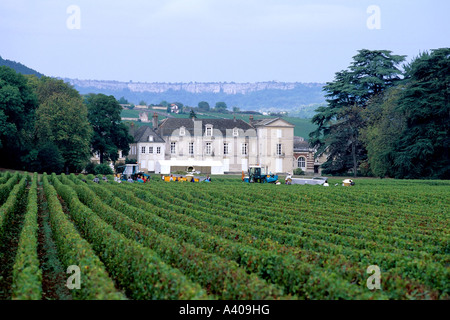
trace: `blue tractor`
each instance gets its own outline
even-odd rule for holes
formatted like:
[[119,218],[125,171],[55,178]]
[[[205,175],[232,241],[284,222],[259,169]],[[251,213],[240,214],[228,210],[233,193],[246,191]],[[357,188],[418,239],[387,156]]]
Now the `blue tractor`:
[[277,183],[278,181],[278,175],[272,174],[273,173],[268,174],[264,173],[264,171],[261,166],[250,166],[248,170],[248,174],[246,175],[242,172],[242,179],[244,182],[251,183]]

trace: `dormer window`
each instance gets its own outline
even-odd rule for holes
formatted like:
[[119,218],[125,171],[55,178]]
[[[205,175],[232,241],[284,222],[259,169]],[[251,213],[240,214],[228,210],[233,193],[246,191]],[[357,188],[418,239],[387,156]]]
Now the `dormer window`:
[[181,127],[179,131],[179,135],[181,136],[185,136],[186,132],[185,127]]
[[148,136],[148,142],[153,142],[154,140],[153,136]]
[[234,128],[233,131],[233,136],[236,137],[239,135],[239,129],[238,128]]
[[206,129],[205,135],[207,136],[212,137],[213,133],[213,129],[212,125],[208,125],[207,124]]

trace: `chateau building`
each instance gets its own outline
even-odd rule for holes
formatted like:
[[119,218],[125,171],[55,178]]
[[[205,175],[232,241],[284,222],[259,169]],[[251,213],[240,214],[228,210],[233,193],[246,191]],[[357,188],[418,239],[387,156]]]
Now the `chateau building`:
[[260,165],[269,173],[285,174],[292,173],[295,168],[301,167],[303,171],[310,173],[319,173],[318,164],[314,162],[314,152],[302,138],[294,137],[294,125],[281,118],[254,120],[251,115],[248,122],[238,119],[223,119],[169,118],[159,121],[157,113],[153,113],[152,126],[144,125],[138,128],[131,126],[130,133],[134,138],[135,142],[130,145],[128,159],[136,159],[142,171],[160,174],[167,174],[178,171],[186,172],[189,167],[193,167],[197,171],[209,174],[239,173],[247,171],[250,165]]

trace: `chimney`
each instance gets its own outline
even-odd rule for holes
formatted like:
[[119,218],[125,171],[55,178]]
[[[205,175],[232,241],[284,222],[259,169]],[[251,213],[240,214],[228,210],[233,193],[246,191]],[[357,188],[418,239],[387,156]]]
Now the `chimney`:
[[131,122],[130,128],[129,130],[129,134],[134,137],[135,133],[135,126],[134,122]]
[[251,116],[250,114],[249,121],[250,125],[252,125],[254,119],[252,114]]
[[156,112],[153,115],[152,123],[153,125],[153,129],[156,130],[158,129],[158,116]]

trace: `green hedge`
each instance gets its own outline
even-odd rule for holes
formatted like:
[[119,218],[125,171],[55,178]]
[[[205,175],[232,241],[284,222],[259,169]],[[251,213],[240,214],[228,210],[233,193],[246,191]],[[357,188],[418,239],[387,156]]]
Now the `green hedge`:
[[1,184],[0,187],[0,205],[1,205],[5,202],[14,186],[15,185],[16,185],[20,178],[21,178],[19,173],[17,171],[15,174],[11,176],[12,175],[8,174],[8,178],[5,183]]
[[19,205],[26,188],[27,182],[27,175],[23,176],[18,184],[16,184],[16,179],[20,175],[16,174],[9,180],[8,180],[7,184],[14,183],[12,190],[8,195],[6,201],[0,208],[0,240],[3,236],[3,234],[5,227],[5,223],[9,215],[14,213],[17,209]]
[[74,299],[85,300],[110,300],[125,299],[124,295],[116,289],[113,282],[109,277],[104,265],[96,255],[87,241],[83,239],[64,213],[56,192],[53,186],[49,184],[47,174],[43,174],[42,180],[50,214],[50,220],[54,239],[58,249],[60,259],[66,268],[72,265],[79,266],[81,273],[81,284],[80,289],[73,289],[71,292]]
[[107,267],[109,272],[116,280],[120,287],[124,288],[130,298],[141,300],[148,299],[177,299],[181,300],[188,299],[208,299],[206,292],[196,283],[191,282],[178,270],[164,263],[155,252],[122,235],[96,215],[93,211],[80,202],[75,191],[70,187],[61,183],[55,176],[53,180],[56,190],[66,203],[70,211],[71,216],[84,236],[89,240],[95,250]]
[[[133,221],[138,215],[131,206],[122,206],[119,212],[104,203],[94,192],[84,185],[77,185],[63,177],[63,182],[67,184],[72,183],[72,187],[77,193],[80,200],[88,206],[102,218],[126,236],[139,242],[155,250],[164,261],[179,269],[186,275],[206,287],[220,299],[276,299],[283,296],[283,290],[260,279],[254,274],[249,274],[234,261],[226,259],[215,254],[205,252],[191,244],[185,243],[182,237],[175,235],[173,238],[158,232],[148,226],[146,227]],[[104,189],[98,185],[90,186],[99,192]],[[79,183],[75,177],[75,183]]]
[[40,264],[37,251],[38,243],[38,220],[37,186],[38,174],[34,173],[32,182],[28,193],[26,215],[25,214],[24,225],[19,240],[18,248],[15,261],[13,268],[12,299],[17,300],[40,300],[42,296],[42,272],[40,268]]

